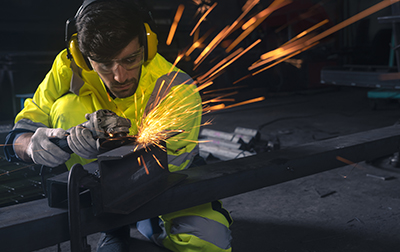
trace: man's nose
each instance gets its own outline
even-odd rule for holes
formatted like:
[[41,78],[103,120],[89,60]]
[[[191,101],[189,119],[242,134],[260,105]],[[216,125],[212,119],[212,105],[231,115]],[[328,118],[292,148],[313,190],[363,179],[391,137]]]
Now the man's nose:
[[115,80],[120,83],[122,83],[126,81],[128,77],[128,73],[126,69],[119,64],[117,62],[116,66],[113,71],[114,76],[114,80]]

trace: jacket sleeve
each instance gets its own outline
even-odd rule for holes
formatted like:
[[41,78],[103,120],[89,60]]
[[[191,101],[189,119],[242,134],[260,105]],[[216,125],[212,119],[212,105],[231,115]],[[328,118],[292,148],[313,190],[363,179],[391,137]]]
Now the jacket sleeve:
[[37,123],[41,123],[51,128],[49,115],[52,107],[56,99],[57,99],[69,91],[70,83],[72,72],[69,61],[66,57],[66,51],[63,51],[58,55],[53,63],[51,70],[47,74],[35,92],[33,99],[25,99],[24,108],[15,118],[15,123],[22,119],[27,119]]
[[69,61],[66,57],[66,51],[63,51],[58,55],[53,63],[51,70],[47,74],[44,79],[35,92],[33,99],[29,98],[25,100],[24,107],[17,115],[15,119],[15,124],[12,131],[10,131],[6,138],[6,145],[4,149],[4,153],[8,161],[15,162],[21,161],[14,152],[13,145],[14,140],[21,134],[28,132],[34,132],[39,127],[52,127],[49,114],[52,106],[57,99],[69,91],[69,85],[72,74],[72,71],[69,67]]
[[166,140],[167,145],[168,163],[169,170],[172,172],[184,169],[188,167],[198,153],[198,135],[201,122],[202,108],[201,99],[199,94],[196,89],[197,87],[189,76],[184,73],[171,74],[160,77],[153,91],[153,94],[149,101],[151,107],[142,123],[143,127],[148,127],[153,123],[157,122],[158,131],[167,130],[177,131],[181,130],[184,132]]

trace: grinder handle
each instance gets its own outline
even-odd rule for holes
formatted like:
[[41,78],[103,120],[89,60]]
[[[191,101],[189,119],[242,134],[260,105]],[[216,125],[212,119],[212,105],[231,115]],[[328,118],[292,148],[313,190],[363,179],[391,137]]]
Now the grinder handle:
[[70,154],[74,153],[73,152],[69,147],[68,144],[67,139],[51,138],[50,141],[55,144],[59,147],[66,152]]

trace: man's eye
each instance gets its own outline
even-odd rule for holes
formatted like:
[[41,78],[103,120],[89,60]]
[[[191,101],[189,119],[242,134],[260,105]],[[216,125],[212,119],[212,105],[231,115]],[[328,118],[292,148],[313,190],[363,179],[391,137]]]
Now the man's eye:
[[124,62],[129,64],[130,63],[135,63],[138,59],[138,57],[134,56],[136,57],[132,57],[125,59],[124,58]]
[[106,62],[108,63],[103,63],[99,64],[102,66],[100,67],[108,68],[112,66],[114,64],[111,62]]

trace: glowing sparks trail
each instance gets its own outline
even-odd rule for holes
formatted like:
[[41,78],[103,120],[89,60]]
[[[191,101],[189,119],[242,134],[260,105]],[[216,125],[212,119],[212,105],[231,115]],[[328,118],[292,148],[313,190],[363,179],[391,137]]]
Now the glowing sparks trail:
[[337,160],[342,162],[344,163],[352,166],[352,168],[349,173],[349,174],[345,175],[340,175],[344,178],[347,178],[353,169],[356,168],[363,168],[362,166],[357,163],[355,163],[351,161],[340,156],[336,156],[336,158]]
[[290,3],[292,1],[285,1],[280,0],[273,2],[270,7],[267,8],[260,12],[255,16],[250,19],[242,26],[242,30],[245,30],[255,23],[256,23],[257,20],[263,19],[263,20],[267,17],[274,11]]
[[33,166],[31,165],[27,165],[29,166],[25,166],[9,171],[5,171],[7,172],[0,173],[0,176],[9,175],[10,173],[18,171],[24,169],[31,167]]
[[213,82],[211,81],[206,83],[205,83],[200,86],[196,88],[196,91],[199,91],[213,84]]
[[225,109],[231,108],[244,105],[257,102],[265,100],[265,97],[258,97],[260,98],[256,98],[245,101],[230,105],[225,107]]
[[224,28],[210,43],[203,51],[198,58],[194,61],[195,66],[195,70],[202,62],[217,46],[220,42],[232,32],[239,23],[252,8],[260,1],[256,0],[253,0],[249,5],[237,19],[231,25]]
[[139,166],[143,166],[145,169],[146,174],[149,175],[149,172],[146,164],[144,159],[142,155],[139,155],[141,156],[137,158],[138,164]]
[[184,52],[183,54],[179,54],[176,59],[173,65],[172,65],[170,70],[169,71],[169,72],[173,72],[172,71],[174,68],[183,57],[184,56]]
[[[147,115],[144,116],[138,129],[137,139],[136,142],[144,145],[153,144],[166,151],[165,147],[160,144],[160,141],[168,141],[167,139],[174,133],[182,133],[187,123],[191,121],[195,117],[201,115],[201,104],[194,105],[186,102],[191,96],[197,94],[195,86],[192,84],[188,85],[180,85],[179,88],[170,91],[168,87],[163,94],[158,95],[163,98],[159,100],[159,103],[154,106]],[[176,92],[180,92],[189,94],[184,97],[176,96]],[[172,83],[172,79],[168,86]]]
[[182,14],[184,10],[184,6],[182,3],[180,6],[179,4],[177,11],[175,15],[174,20],[171,26],[169,34],[167,39],[166,44],[169,45],[171,44],[177,28],[179,22],[181,18]]
[[200,39],[196,40],[195,41],[190,48],[186,51],[185,56],[189,56],[196,48],[200,48],[202,45],[202,44],[206,38],[210,35],[213,30],[211,29],[207,31]]
[[204,14],[199,20],[197,24],[195,26],[190,34],[191,37],[193,34],[197,29],[200,25],[201,23],[206,17],[215,7],[217,5],[216,1]]
[[313,31],[325,24],[329,22],[329,21],[330,20],[326,19],[322,21],[313,26],[306,30],[302,32],[281,46],[284,46],[302,37],[303,37]]
[[340,156],[336,156],[336,159],[340,161],[349,165],[351,165],[355,167],[356,167],[357,164],[351,161]]
[[248,86],[237,86],[233,87],[229,87],[225,88],[217,89],[205,91],[204,90],[203,94],[206,94],[224,91],[235,89],[245,88]]
[[[256,40],[254,43],[244,50],[241,48],[236,51],[230,55],[220,62],[206,73],[202,76],[198,78],[199,82],[202,82],[206,77],[208,74],[208,80],[217,74],[225,68],[231,64],[239,58],[244,54],[250,50],[254,47],[261,42],[261,39]],[[218,70],[215,69],[219,68],[218,69]]]
[[229,65],[231,64],[245,53],[252,49],[255,46],[261,42],[261,39],[259,39],[256,41],[251,45],[243,51],[241,52],[236,56],[216,71],[209,76],[211,77],[213,76],[225,68]]
[[243,25],[242,27],[246,28],[242,34],[226,49],[226,52],[229,52],[235,47],[245,38],[259,25],[274,11],[292,2],[290,1],[292,0],[275,0],[268,8],[264,10],[262,14],[258,18],[257,15],[253,21],[248,21],[248,23]]
[[196,79],[200,82],[201,82],[213,73],[216,69],[220,67],[224,64],[243,51],[243,48],[240,48],[222,60],[207,72],[201,76]]
[[280,47],[274,50],[268,52],[261,55],[260,59],[251,65],[248,70],[253,70],[265,64],[275,61],[275,62],[264,68],[253,73],[249,74],[234,82],[233,85],[243,80],[253,76],[291,58],[292,57],[318,44],[320,40],[341,29],[351,24],[388,6],[396,2],[399,2],[400,0],[385,0],[361,12],[338,24],[319,34],[314,36],[310,34],[310,33],[323,25],[328,22],[328,20],[324,20],[297,35],[297,36],[287,42]]
[[194,62],[195,66],[194,69],[196,69],[201,63],[212,51],[226,35],[228,30],[228,26],[227,26],[216,36],[214,38],[209,44],[200,54],[196,60]]
[[[184,129],[191,120],[195,117],[208,112],[232,108],[265,100],[264,96],[228,105],[222,102],[234,102],[235,98],[228,98],[239,93],[237,91],[217,96],[215,93],[244,87],[234,87],[205,91],[203,90],[213,85],[213,80],[222,74],[225,69],[262,41],[258,40],[245,49],[240,48],[233,51],[238,44],[252,32],[268,17],[275,11],[292,2],[292,0],[274,0],[269,6],[247,20],[246,17],[250,12],[260,1],[256,0],[248,0],[242,8],[242,12],[234,22],[224,28],[207,44],[205,42],[213,30],[208,31],[200,38],[200,27],[204,21],[216,7],[217,3],[209,6],[210,1],[194,0],[195,3],[206,5],[200,7],[203,14],[194,27],[190,34],[193,38],[193,43],[188,50],[180,52],[171,68],[169,73],[175,73],[170,83],[162,82],[153,104],[149,105],[150,111],[144,111],[146,100],[145,90],[138,91],[134,98],[137,134],[135,151],[141,146],[147,146],[156,145],[166,152],[166,148],[159,142],[168,140],[172,133],[178,133],[187,134],[189,129]],[[331,34],[347,26],[392,4],[400,1],[400,0],[383,0],[377,4],[318,34],[315,32],[329,21],[324,20],[302,32],[278,48],[261,55],[259,60],[253,63],[247,70],[252,71],[267,64],[267,66],[245,76],[233,84],[258,74],[311,48]],[[217,63],[205,73],[200,74],[196,80],[198,87],[194,84],[180,83],[180,88],[190,90],[184,94],[191,93],[183,98],[177,98],[171,85],[179,71],[172,72],[176,65],[181,61],[184,56],[189,57],[196,49],[203,48],[194,62],[194,71],[220,44],[226,48],[225,52],[230,54]],[[171,44],[185,8],[181,3],[177,10],[166,41],[167,46]],[[189,97],[201,91],[210,98],[194,106],[186,102]],[[234,33],[234,31],[241,28],[243,30],[239,36],[233,39],[232,43],[228,45],[226,38]],[[142,155],[137,160],[138,164],[144,167],[146,174],[150,173]],[[338,156],[337,160],[356,167],[357,164]],[[152,155],[159,166],[164,169],[157,157]],[[293,59],[292,63],[300,67],[300,61]],[[109,102],[114,101],[108,95]],[[169,141],[177,141],[175,137]],[[0,174],[2,176],[10,172]],[[213,59],[220,59],[220,56]]]
[[351,24],[378,11],[395,3],[400,1],[400,0],[385,0],[359,13],[336,25],[316,36],[312,38],[305,42],[305,45],[309,45],[316,42],[345,27]]
[[153,153],[152,155],[153,157],[159,166],[163,169],[165,169],[157,158]]
[[310,48],[318,44],[320,42],[317,42],[293,53],[283,58],[268,66],[264,68],[253,73],[252,72],[252,76],[256,75],[278,64],[284,61],[289,59],[294,56],[297,55],[302,52],[309,49]]

